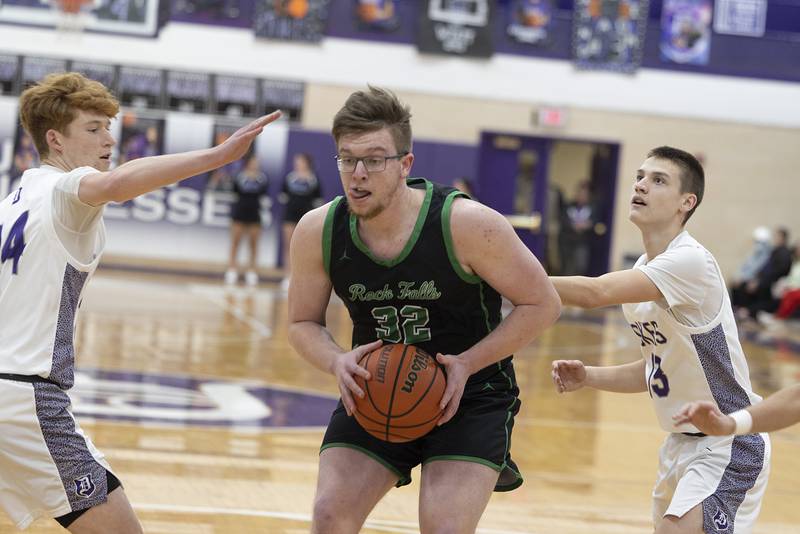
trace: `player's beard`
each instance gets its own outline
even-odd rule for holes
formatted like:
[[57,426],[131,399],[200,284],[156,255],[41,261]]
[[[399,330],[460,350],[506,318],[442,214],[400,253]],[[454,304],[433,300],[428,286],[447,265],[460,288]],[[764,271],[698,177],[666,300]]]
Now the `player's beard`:
[[358,219],[366,221],[374,218],[381,214],[393,201],[396,201],[397,195],[401,184],[401,180],[398,180],[395,185],[394,189],[389,192],[381,203],[380,201],[364,213],[357,213],[353,211],[351,206],[348,203],[348,209],[349,213],[355,215]]

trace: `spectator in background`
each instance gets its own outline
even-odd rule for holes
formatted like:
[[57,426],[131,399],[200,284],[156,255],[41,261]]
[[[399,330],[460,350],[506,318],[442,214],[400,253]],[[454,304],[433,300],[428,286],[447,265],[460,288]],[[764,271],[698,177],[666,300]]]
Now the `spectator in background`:
[[[789,275],[776,283],[774,288],[773,295],[777,297],[775,304],[770,310],[758,311],[756,316],[759,323],[772,327],[779,327],[785,325],[784,320],[794,317],[800,308],[800,241],[793,248],[794,260]],[[771,314],[772,311],[776,311],[774,315]]]
[[747,305],[748,303],[746,288],[749,282],[755,279],[762,267],[766,264],[772,250],[771,237],[771,231],[766,227],[762,226],[755,229],[753,235],[753,247],[750,253],[739,268],[735,277],[731,284],[731,302],[735,309]]
[[20,135],[17,147],[15,151],[11,176],[13,178],[20,177],[26,170],[39,165],[39,159],[32,139],[28,133],[23,130]]
[[306,153],[297,153],[293,159],[293,170],[285,177],[281,194],[279,200],[285,207],[282,228],[282,248],[285,273],[281,288],[288,289],[291,267],[290,262],[289,247],[295,227],[304,214],[321,204],[322,196],[319,181],[314,170],[312,157]]
[[590,257],[591,240],[594,234],[595,214],[591,202],[588,182],[583,181],[578,184],[574,200],[566,206],[562,213],[559,238],[560,242],[562,275],[569,276],[585,276],[588,272]]
[[757,311],[768,308],[773,298],[772,293],[773,287],[778,280],[789,274],[792,264],[792,252],[787,245],[789,237],[787,228],[778,228],[775,233],[774,240],[774,246],[767,261],[753,280],[749,281],[745,288],[747,302],[746,307],[740,308],[739,317],[743,319],[755,318]]
[[258,282],[257,264],[258,252],[258,244],[261,232],[260,198],[268,191],[268,180],[266,175],[262,172],[258,158],[253,154],[247,161],[242,171],[236,175],[232,182],[232,190],[237,197],[231,207],[231,223],[230,232],[231,238],[228,268],[225,274],[225,283],[234,285],[238,280],[238,252],[242,237],[247,236],[250,250],[248,267],[245,273],[245,281],[248,286],[255,286]]
[[477,200],[474,189],[473,184],[471,180],[465,177],[458,177],[453,182],[453,187],[466,194],[473,200]]

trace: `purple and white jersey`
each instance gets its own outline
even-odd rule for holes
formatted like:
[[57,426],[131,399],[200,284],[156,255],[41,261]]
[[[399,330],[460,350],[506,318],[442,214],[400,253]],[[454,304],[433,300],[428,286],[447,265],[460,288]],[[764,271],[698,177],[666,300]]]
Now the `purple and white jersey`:
[[0,317],[0,373],[43,376],[67,390],[74,384],[74,351],[73,338],[76,315],[84,285],[96,268],[105,245],[105,231],[102,219],[103,208],[86,205],[77,198],[80,181],[87,174],[99,172],[90,167],[83,167],[67,172],[44,164],[39,168],[29,169],[23,174],[19,187],[0,203]]
[[741,345],[726,287],[718,265],[710,252],[684,231],[673,240],[664,252],[650,260],[643,254],[633,268],[640,269],[658,287],[664,298],[658,301],[622,305],[624,314],[641,344],[642,355],[646,362],[646,378],[648,387],[661,427],[668,432],[699,432],[693,425],[674,426],[671,417],[688,401],[703,400],[714,401],[725,414],[759,402],[761,398],[752,391],[747,362]]

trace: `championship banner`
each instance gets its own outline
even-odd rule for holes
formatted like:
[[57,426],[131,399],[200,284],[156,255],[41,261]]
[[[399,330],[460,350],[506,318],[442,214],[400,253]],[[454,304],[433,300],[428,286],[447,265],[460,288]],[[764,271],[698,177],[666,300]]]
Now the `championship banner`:
[[160,69],[125,66],[121,66],[119,74],[118,95],[123,105],[138,108],[154,109],[163,107],[163,88],[164,72]]
[[550,31],[555,7],[552,0],[513,0],[509,10],[509,22],[506,30],[509,37],[520,43],[539,46],[546,45],[550,40]]
[[168,71],[167,76],[166,90],[167,108],[179,111],[199,113],[207,111],[209,103],[211,90],[211,82],[210,75],[206,73]]
[[400,20],[396,11],[396,4],[398,3],[393,0],[354,0],[355,4],[355,16],[360,30],[374,30],[386,32],[392,32],[397,30],[400,25]]
[[256,0],[256,11],[253,23],[254,34],[258,37],[307,42],[319,42],[322,38],[327,20],[329,0]]
[[714,12],[714,29],[715,33],[755,37],[764,37],[768,0],[716,0]]
[[627,73],[635,72],[641,64],[642,51],[647,24],[648,0],[576,0],[574,10],[573,43],[573,54],[578,68],[608,70]]
[[214,113],[236,117],[243,116],[253,116],[257,114],[258,94],[259,84],[257,79],[233,76],[217,75],[214,79]]
[[[159,30],[159,0],[73,0],[73,4],[80,8],[85,5],[87,11],[84,30],[127,35],[156,37]],[[56,8],[56,0],[0,0],[0,22],[56,28],[60,24],[61,10]]]
[[711,0],[665,0],[662,10],[660,50],[662,60],[681,64],[708,65],[711,37],[711,29],[712,9]]
[[0,54],[0,95],[13,95],[18,93],[18,82],[20,70],[20,60],[19,56]]
[[111,91],[116,94],[116,68],[112,65],[102,64],[98,64],[82,61],[72,61],[69,69],[82,74],[88,78],[100,82]]
[[490,0],[427,0],[427,7],[420,14],[417,36],[417,48],[423,52],[478,57],[490,57],[494,51],[492,35],[495,2]]

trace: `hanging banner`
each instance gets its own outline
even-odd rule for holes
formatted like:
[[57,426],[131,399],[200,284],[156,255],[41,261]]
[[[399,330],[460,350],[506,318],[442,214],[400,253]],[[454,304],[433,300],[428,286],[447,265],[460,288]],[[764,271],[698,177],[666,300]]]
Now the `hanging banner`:
[[10,55],[0,54],[0,95],[13,95],[18,93],[18,82],[20,70],[19,66],[20,58],[14,55]]
[[67,68],[67,61],[63,59],[32,57],[23,57],[22,78],[22,88],[23,90],[30,85],[40,82],[43,78],[49,74],[66,72]]
[[118,92],[122,104],[128,106],[153,109],[163,107],[164,96],[163,87],[164,73],[161,69],[140,67],[120,66]]
[[714,29],[715,33],[755,37],[764,37],[767,8],[768,0],[716,0],[714,12]]
[[72,71],[78,72],[90,79],[100,82],[106,87],[114,93],[116,93],[116,68],[112,65],[94,63],[82,61],[72,61],[69,68]]
[[681,64],[708,65],[711,37],[711,29],[712,9],[711,0],[665,0],[662,10],[660,50],[662,60]]
[[322,39],[327,19],[329,0],[258,0],[256,4],[256,12],[253,24],[255,36],[286,40],[312,42],[318,42]]
[[533,45],[545,45],[550,41],[549,36],[554,10],[553,2],[549,0],[513,0],[509,12],[510,21],[507,27],[507,32],[510,37],[518,42]]
[[258,88],[259,84],[258,79],[224,75],[216,75],[214,79],[214,113],[236,117],[241,116],[255,116],[258,102]]
[[396,2],[393,0],[354,0],[355,4],[355,15],[359,28],[363,30],[375,30],[387,32],[392,32],[397,30],[401,24],[396,12]]
[[171,4],[170,20],[173,21],[222,26],[247,28],[251,26],[254,9],[254,0],[173,0]]
[[207,111],[209,103],[211,90],[211,78],[209,74],[197,72],[186,72],[168,71],[167,76],[166,88],[167,108],[186,112],[201,113]]
[[580,68],[608,70],[627,73],[635,72],[641,63],[642,51],[647,24],[648,0],[576,0],[574,10],[573,43],[573,52],[576,64]]
[[493,53],[492,26],[495,2],[488,0],[427,0],[427,8],[420,15],[417,39],[418,49],[423,52],[479,57],[490,57]]

